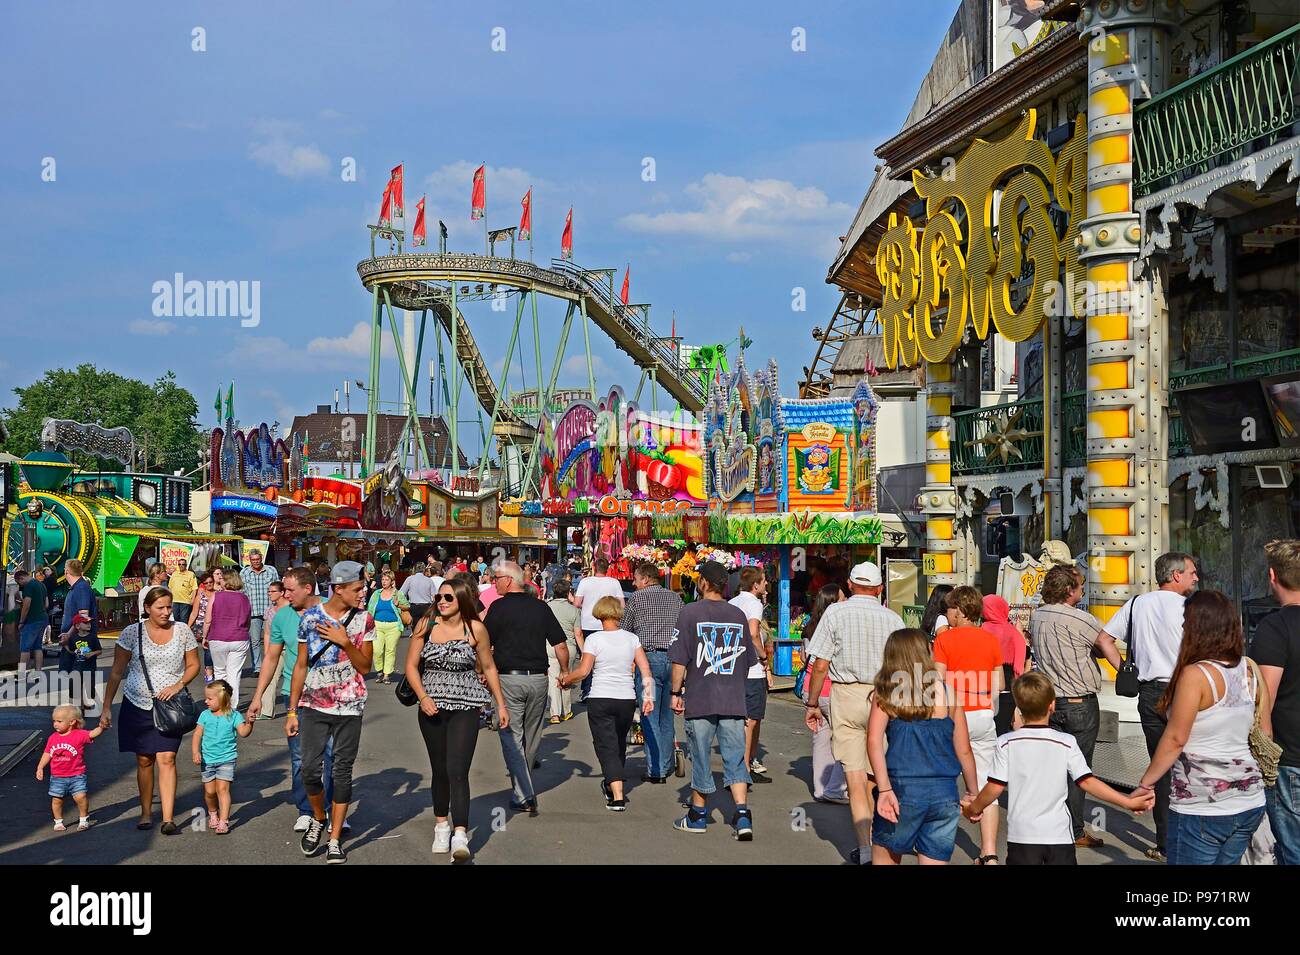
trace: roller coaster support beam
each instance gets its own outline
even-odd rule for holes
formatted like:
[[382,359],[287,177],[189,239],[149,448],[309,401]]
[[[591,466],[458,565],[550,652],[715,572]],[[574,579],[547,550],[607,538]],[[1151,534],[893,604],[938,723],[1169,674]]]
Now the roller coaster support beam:
[[597,401],[589,332],[589,324],[586,309],[586,299],[584,295],[579,299],[580,303],[586,360],[589,382],[590,398],[593,403]]
[[418,408],[412,373],[407,367],[401,337],[393,307],[386,287],[384,296],[402,380],[406,394],[407,409],[407,419],[406,426],[412,428],[417,439],[417,446],[425,467],[432,467],[432,462],[426,444],[423,430],[419,423]]
[[372,310],[369,377],[367,391],[367,421],[364,450],[364,465],[367,475],[373,471],[374,463],[379,394],[379,383],[378,362],[380,347],[380,287],[377,283],[373,290],[373,305]]
[[458,425],[461,369],[459,363],[458,340],[458,326],[457,290],[454,279],[450,282],[451,302],[451,350],[453,362],[457,364],[458,372],[453,378],[452,387],[452,401],[449,418],[449,427],[451,438],[452,477],[459,476],[459,454]]
[[540,488],[537,484],[535,475],[538,450],[543,428],[540,414],[550,407],[558,376],[570,331],[575,310],[575,303],[570,302],[567,311],[549,381],[545,390],[541,392],[539,379],[539,418],[525,472],[529,481],[533,482],[535,488],[540,492]]
[[[507,380],[521,324],[527,293],[523,293],[520,297],[516,314],[500,378],[503,386]],[[504,387],[497,389],[494,406],[487,434],[494,434],[504,394]],[[480,481],[487,472],[488,457],[485,446],[479,470]],[[505,463],[503,459],[503,472]]]

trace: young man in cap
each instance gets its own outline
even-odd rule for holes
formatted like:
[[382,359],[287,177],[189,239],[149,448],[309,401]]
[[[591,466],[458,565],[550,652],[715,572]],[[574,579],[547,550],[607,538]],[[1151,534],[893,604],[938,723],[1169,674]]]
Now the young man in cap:
[[[340,840],[351,796],[353,764],[358,751],[367,692],[364,677],[372,665],[373,618],[362,609],[365,595],[362,565],[352,561],[337,562],[330,575],[331,593],[328,599],[303,611],[298,631],[299,650],[294,668],[285,731],[290,738],[300,731],[300,707],[302,741],[302,780],[314,815],[300,843],[304,854],[311,857],[319,850],[327,822],[330,828],[326,859],[330,865],[347,862]],[[326,817],[323,775],[326,744],[333,739],[332,789],[332,819]]]
[[859,864],[871,864],[871,828],[874,803],[868,783],[870,765],[867,754],[867,726],[871,705],[870,695],[882,663],[884,646],[890,634],[905,627],[903,619],[880,603],[883,581],[878,565],[863,561],[852,568],[849,577],[851,596],[847,601],[831,605],[825,612],[808,647],[808,654],[817,659],[809,675],[805,722],[814,733],[819,729],[823,720],[818,702],[827,675],[832,681],[830,708],[833,756],[844,766],[852,816],[858,839],[856,857]]
[[686,605],[678,615],[675,637],[668,651],[672,668],[672,710],[684,716],[691,757],[691,805],[686,816],[676,821],[676,829],[697,834],[707,831],[706,796],[717,789],[711,768],[711,755],[715,736],[723,762],[723,784],[730,788],[736,809],[732,821],[735,837],[741,841],[753,840],[753,818],[747,806],[747,793],[751,778],[745,759],[746,681],[748,669],[758,662],[745,612],[723,600],[728,578],[727,570],[719,563],[707,560],[699,567],[699,586],[702,599]]

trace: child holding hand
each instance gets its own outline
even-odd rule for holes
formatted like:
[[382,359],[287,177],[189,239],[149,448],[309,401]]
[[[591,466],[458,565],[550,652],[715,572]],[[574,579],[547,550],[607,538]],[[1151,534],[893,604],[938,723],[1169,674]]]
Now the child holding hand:
[[995,803],[1004,790],[1009,790],[1007,864],[1012,865],[1076,865],[1075,843],[1067,799],[1067,777],[1093,797],[1139,814],[1154,806],[1154,793],[1125,796],[1093,776],[1074,737],[1050,728],[1048,723],[1055,708],[1056,690],[1050,679],[1040,671],[1028,671],[1015,680],[1011,691],[1023,722],[1019,728],[998,738],[986,785],[974,800],[963,800],[963,814],[972,821],[977,821],[984,808]]
[[92,731],[85,731],[80,707],[64,705],[55,708],[52,715],[53,732],[49,737],[35,774],[37,781],[43,780],[45,768],[49,766],[51,770],[49,794],[52,800],[53,828],[56,832],[65,831],[63,799],[70,794],[80,812],[78,832],[90,828],[85,751],[90,742],[103,732],[99,725]]
[[226,834],[229,830],[229,816],[231,803],[230,786],[234,779],[237,756],[237,737],[248,737],[253,729],[253,723],[245,720],[243,715],[231,707],[232,689],[226,681],[218,679],[208,684],[204,692],[206,710],[201,714],[193,737],[192,752],[194,764],[201,766],[205,800],[209,815],[209,827],[218,834]]

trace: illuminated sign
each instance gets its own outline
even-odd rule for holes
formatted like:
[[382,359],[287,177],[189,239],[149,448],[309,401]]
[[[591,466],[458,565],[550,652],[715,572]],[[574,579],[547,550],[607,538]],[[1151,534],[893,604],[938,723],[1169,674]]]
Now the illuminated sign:
[[362,489],[357,483],[332,478],[308,477],[303,479],[303,488],[304,500],[309,503],[328,504],[338,507],[360,508],[362,499]]
[[265,500],[229,496],[213,497],[211,507],[213,511],[220,511],[261,516],[275,518],[278,511],[277,505]]
[[[927,222],[919,233],[910,218],[891,213],[875,259],[883,294],[878,314],[884,331],[885,364],[891,368],[947,360],[963,339],[969,322],[977,339],[987,338],[990,320],[1000,335],[1016,343],[1037,334],[1047,312],[1076,312],[1074,285],[1079,272],[1079,224],[1087,214],[1087,141],[1085,116],[1075,120],[1073,135],[1055,159],[1046,143],[1034,137],[1037,111],[1030,109],[1013,132],[995,143],[977,139],[958,160],[933,177],[913,170],[914,190],[926,201]],[[1114,227],[1100,229],[1096,240],[1100,246],[1115,241]],[[1061,263],[1065,266],[1064,302],[1059,277]],[[1065,215],[1052,219],[1054,204]]]

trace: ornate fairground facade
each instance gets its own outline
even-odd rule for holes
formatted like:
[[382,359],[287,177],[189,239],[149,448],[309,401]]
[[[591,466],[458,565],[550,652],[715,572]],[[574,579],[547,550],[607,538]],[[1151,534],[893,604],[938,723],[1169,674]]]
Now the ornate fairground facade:
[[1184,4],[1170,0],[1055,0],[1031,15],[1006,0],[964,0],[900,133],[877,148],[882,163],[828,277],[864,313],[873,312],[886,370],[918,368],[926,417],[925,481],[917,503],[925,522],[924,570],[928,585],[974,583],[992,591],[999,568],[1050,549],[1071,556],[1088,569],[1088,606],[1103,621],[1131,595],[1154,587],[1154,559],[1165,550],[1187,550],[1201,561],[1203,584],[1233,595],[1249,624],[1269,603],[1262,543],[1300,532],[1300,319],[1298,313],[1300,130],[1297,91],[1300,7],[1266,1]]

